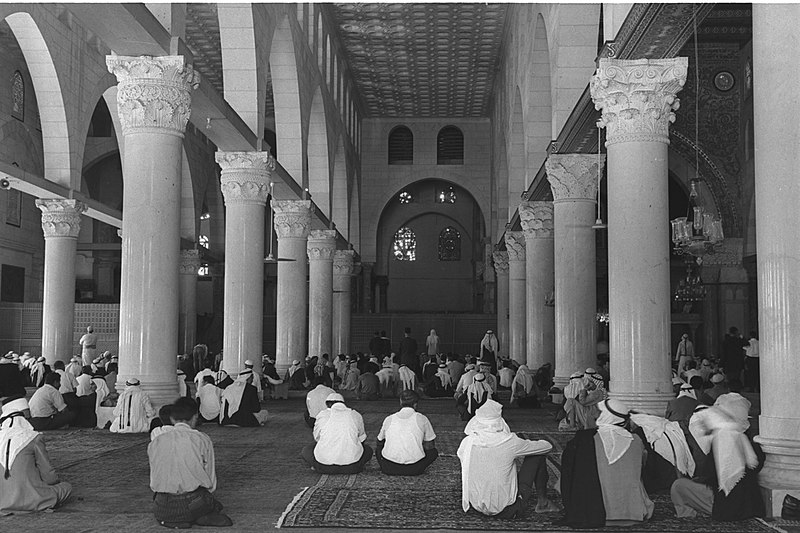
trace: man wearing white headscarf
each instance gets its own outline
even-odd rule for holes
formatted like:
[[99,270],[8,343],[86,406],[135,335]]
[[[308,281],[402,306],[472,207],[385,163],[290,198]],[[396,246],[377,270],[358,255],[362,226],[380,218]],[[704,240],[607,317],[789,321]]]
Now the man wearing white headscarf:
[[[244,363],[245,370],[250,370],[252,373],[252,385],[256,388],[259,401],[263,401],[264,397],[264,393],[262,387],[262,379],[259,373],[255,371],[254,364],[251,360],[246,360]],[[283,384],[282,380],[280,384]]]
[[344,378],[339,385],[339,391],[350,391],[354,392],[358,385],[358,379],[360,375],[360,371],[357,367],[357,361],[352,361],[348,364],[348,368]]
[[0,516],[17,512],[22,513],[49,510],[57,507],[65,502],[71,494],[71,484],[64,482],[60,482],[57,474],[52,466],[42,437],[26,420],[30,415],[27,401],[23,398],[5,401],[0,416]]
[[439,354],[439,345],[440,341],[439,337],[436,332],[435,329],[431,329],[429,335],[426,340],[427,353],[429,356]]
[[44,379],[46,372],[46,360],[44,356],[41,356],[36,359],[36,361],[31,367],[31,378],[32,386],[37,387],[41,387],[44,383]]
[[126,388],[119,396],[114,412],[114,416],[109,431],[116,433],[141,433],[150,431],[151,420],[157,416],[149,397],[141,388],[140,381],[136,378],[129,378],[126,382]]
[[462,420],[466,421],[472,418],[479,407],[480,407],[493,397],[493,390],[485,383],[485,375],[481,373],[476,373],[473,378],[473,381],[463,394],[456,400],[456,407]]
[[687,424],[695,408],[698,404],[697,396],[697,392],[691,384],[686,383],[681,386],[680,391],[677,397],[669,401],[666,410],[664,417],[670,421],[683,422]]
[[479,355],[481,359],[489,362],[494,374],[497,370],[497,358],[499,354],[499,343],[497,338],[494,334],[492,330],[487,330],[487,331],[480,344]]
[[708,359],[703,359],[699,368],[699,373],[705,383],[709,382],[711,376],[714,372],[714,369],[711,363]]
[[179,368],[177,370],[177,379],[178,391],[179,397],[190,397],[189,392],[186,381],[186,375],[184,371]]
[[559,425],[559,430],[566,431],[570,430],[581,429],[579,423],[576,411],[576,407],[577,399],[583,387],[583,372],[574,372],[570,377],[570,379],[563,392],[564,396],[564,406],[565,416]]
[[436,376],[439,380],[442,388],[448,391],[451,391],[453,387],[450,374],[446,364],[444,363],[439,364]]
[[534,408],[539,407],[539,403],[537,395],[537,389],[535,383],[534,377],[531,373],[526,365],[522,364],[518,369],[511,385],[511,404],[517,406],[524,408]]
[[455,397],[457,400],[459,396],[465,392],[468,387],[472,384],[474,376],[478,373],[478,371],[475,364],[470,363],[465,366],[464,371],[459,380],[455,390]]
[[676,480],[671,489],[671,498],[678,517],[694,517],[699,512],[719,521],[736,521],[765,516],[765,509],[758,483],[757,475],[763,465],[764,455],[759,446],[751,441],[746,433],[749,428],[748,414],[751,404],[747,399],[736,393],[727,393],[719,396],[713,406],[695,413],[690,423],[690,431],[703,452],[710,455],[709,460],[705,461],[702,471],[698,471],[693,479],[683,478]]
[[620,401],[609,399],[599,403],[600,415],[595,429],[577,431],[574,439],[568,443],[562,456],[562,468],[561,491],[566,513],[566,523],[572,527],[630,526],[651,518],[655,506],[647,495],[641,479],[641,475],[644,446],[640,438],[629,431],[630,414],[628,408]]
[[265,424],[267,417],[267,410],[262,410],[258,397],[256,388],[252,385],[253,373],[249,369],[241,372],[235,381],[223,391],[221,404],[220,425],[228,425],[246,427],[255,427]]
[[14,353],[10,352],[0,358],[0,397],[23,396],[26,394],[23,375],[18,364],[14,363]]
[[584,374],[582,390],[579,393],[574,404],[574,414],[575,412],[578,427],[582,429],[589,429],[595,427],[595,422],[600,413],[598,404],[607,398],[607,393],[604,388],[604,384],[601,376],[592,368],[587,368]]
[[536,512],[558,511],[558,507],[547,498],[546,494],[548,477],[546,463],[546,454],[553,448],[549,442],[542,440],[535,441],[523,439],[512,433],[502,417],[502,406],[494,400],[489,400],[479,408],[464,430],[465,436],[458,449],[457,455],[461,463],[462,493],[462,509],[466,512],[471,508],[483,514],[505,519],[523,517],[529,501],[535,492],[537,501]]
[[379,379],[381,395],[384,398],[395,395],[396,389],[396,381],[395,372],[392,366],[391,362],[389,362],[387,358],[383,364],[381,369],[375,374]]
[[414,371],[403,363],[398,370],[400,382],[402,385],[402,390],[416,390],[416,375]]

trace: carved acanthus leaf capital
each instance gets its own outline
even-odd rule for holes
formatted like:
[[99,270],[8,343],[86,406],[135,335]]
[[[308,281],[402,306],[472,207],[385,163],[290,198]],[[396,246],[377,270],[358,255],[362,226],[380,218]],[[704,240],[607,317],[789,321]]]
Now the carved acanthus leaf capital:
[[235,203],[256,203],[265,206],[268,196],[271,173],[275,168],[275,159],[267,152],[226,152],[218,151],[215,156],[217,163],[221,166],[220,184],[226,204]]
[[142,56],[136,57],[109,55],[106,59],[107,68],[118,80],[117,102],[123,133],[127,133],[144,129],[158,129],[181,135],[184,131],[191,112],[191,91],[199,86],[199,75],[190,65],[186,65],[183,56],[168,56],[158,57]]
[[77,238],[80,231],[81,213],[85,212],[88,206],[76,200],[62,199],[36,199],[35,204],[42,212],[41,222],[44,235],[45,238],[56,237],[60,237]]
[[520,204],[519,209],[520,221],[526,238],[531,238],[552,239],[554,226],[553,219],[553,203],[548,201],[527,201]]
[[355,274],[354,262],[355,250],[336,250],[334,254],[333,265],[333,272],[335,276],[350,276]]
[[600,59],[599,66],[590,83],[590,91],[596,109],[603,111],[598,125],[607,128],[607,145],[620,142],[644,141],[669,143],[669,124],[675,121],[675,111],[679,106],[679,99],[675,96],[685,85],[688,66],[688,57],[677,57],[668,59],[652,59],[624,60],[605,58]]
[[200,250],[188,249],[180,251],[179,272],[180,274],[197,275],[197,274],[201,264]]
[[589,200],[596,201],[597,189],[598,167],[602,168],[605,161],[605,154],[598,155],[594,154],[551,154],[545,162],[546,174],[555,200]]
[[505,241],[508,254],[508,261],[526,261],[526,246],[524,234],[522,231],[506,231],[505,236]]
[[312,230],[308,238],[307,249],[308,258],[312,261],[317,260],[323,260],[332,261],[336,247],[336,236],[337,232],[334,230]]
[[509,270],[509,256],[508,252],[502,251],[495,251],[492,255],[493,262],[495,271],[496,271],[497,275],[507,275]]
[[274,214],[274,227],[278,238],[307,238],[309,234],[311,223],[311,200],[273,200],[271,204]]

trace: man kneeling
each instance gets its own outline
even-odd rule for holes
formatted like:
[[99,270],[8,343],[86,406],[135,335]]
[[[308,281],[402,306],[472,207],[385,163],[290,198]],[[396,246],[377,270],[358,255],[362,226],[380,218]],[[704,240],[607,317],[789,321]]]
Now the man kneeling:
[[[463,439],[457,453],[461,463],[462,485],[462,508],[466,513],[471,507],[483,514],[503,518],[524,518],[528,502],[535,489],[537,500],[535,512],[557,511],[558,507],[547,498],[546,494],[548,477],[546,463],[546,454],[553,448],[550,443],[543,440],[533,441],[524,439],[511,432],[501,415],[502,405],[490,399],[476,411],[475,415],[466,426],[464,431],[467,436]],[[520,467],[517,458],[524,458]]]
[[301,455],[306,462],[316,471],[324,474],[354,474],[362,471],[366,463],[371,459],[373,452],[372,448],[362,443],[367,439],[362,416],[345,405],[343,396],[337,392],[329,395],[326,401],[327,408],[318,414],[314,425],[313,434],[316,441],[316,445],[308,445],[303,448]]
[[427,467],[435,461],[438,456],[438,451],[435,447],[435,434],[428,418],[416,411],[420,396],[414,391],[406,390],[401,392],[400,399],[401,410],[385,419],[377,438],[376,458],[381,469],[386,475],[403,475],[414,476],[422,474]]
[[195,429],[198,419],[197,403],[187,398],[180,398],[170,408],[169,413],[172,426],[165,426],[152,433],[148,451],[150,467],[150,486],[154,494],[154,516],[161,526],[172,528],[190,528],[192,524],[222,527],[231,526],[233,521],[221,512],[223,505],[212,496],[217,484],[213,443],[207,435]]

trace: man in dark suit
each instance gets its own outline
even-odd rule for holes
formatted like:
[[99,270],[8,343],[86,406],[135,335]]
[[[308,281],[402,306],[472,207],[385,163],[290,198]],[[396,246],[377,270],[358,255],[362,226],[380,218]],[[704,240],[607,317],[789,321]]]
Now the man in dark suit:
[[420,372],[417,341],[411,337],[411,328],[407,327],[404,330],[404,338],[401,340],[398,353],[400,359],[399,364],[404,365],[415,372],[419,378],[420,376]]

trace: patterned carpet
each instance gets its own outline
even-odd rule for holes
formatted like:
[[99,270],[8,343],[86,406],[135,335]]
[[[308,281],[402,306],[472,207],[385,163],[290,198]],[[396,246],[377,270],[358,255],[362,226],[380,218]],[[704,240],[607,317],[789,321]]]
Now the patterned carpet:
[[[420,477],[390,477],[382,474],[373,460],[362,474],[347,476],[322,476],[317,484],[302,491],[288,507],[279,521],[278,527],[286,528],[337,527],[375,529],[446,529],[496,531],[526,530],[531,531],[571,531],[569,527],[560,524],[562,512],[535,514],[532,501],[527,519],[503,520],[490,518],[473,511],[465,514],[461,508],[460,464],[455,452],[463,434],[454,432],[439,433],[437,444],[441,452],[440,458]],[[760,520],[730,523],[711,522],[710,518],[676,519],[668,494],[655,495],[656,508],[653,518],[647,523],[631,528],[605,528],[600,531],[605,531],[702,532],[714,533],[776,531]],[[548,496],[560,505],[560,495],[554,490],[559,474],[559,461],[564,444],[571,438],[571,434],[559,433],[525,433],[525,438],[544,438],[555,445],[547,465],[550,475]]]

